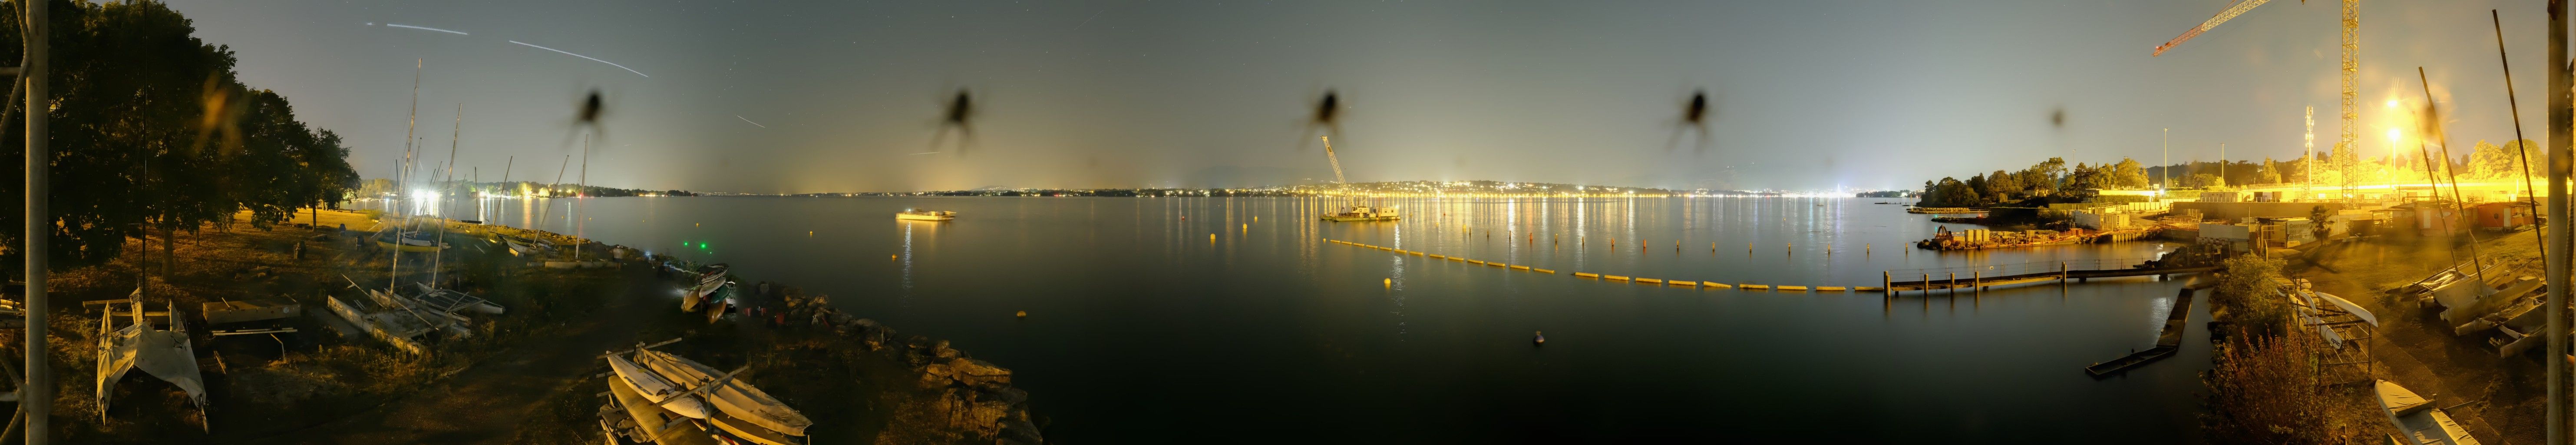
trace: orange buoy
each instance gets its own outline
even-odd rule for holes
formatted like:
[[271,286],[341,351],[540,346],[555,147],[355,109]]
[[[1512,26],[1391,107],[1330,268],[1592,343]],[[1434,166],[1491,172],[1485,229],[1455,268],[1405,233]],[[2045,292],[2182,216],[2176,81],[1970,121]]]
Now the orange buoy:
[[1023,311],[1017,311],[1015,315],[1019,318],[1024,318],[1028,315],[1026,311],[1022,310]]

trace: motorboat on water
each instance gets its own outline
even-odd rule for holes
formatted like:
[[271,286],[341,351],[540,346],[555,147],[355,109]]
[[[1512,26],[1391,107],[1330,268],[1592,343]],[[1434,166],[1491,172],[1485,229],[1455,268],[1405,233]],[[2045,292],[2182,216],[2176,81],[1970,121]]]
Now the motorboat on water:
[[2374,386],[2378,402],[2401,433],[2400,443],[2420,445],[2476,445],[2480,443],[2446,413],[2433,405],[2431,400],[2420,396],[2397,384],[2386,380],[2378,380]]
[[935,221],[949,221],[955,218],[956,212],[952,211],[940,211],[907,209],[906,211],[896,213],[896,218],[900,220]]
[[1353,205],[1345,208],[1339,212],[1321,215],[1321,219],[1330,221],[1343,222],[1389,221],[1400,220],[1399,207],[1391,206],[1365,206]]

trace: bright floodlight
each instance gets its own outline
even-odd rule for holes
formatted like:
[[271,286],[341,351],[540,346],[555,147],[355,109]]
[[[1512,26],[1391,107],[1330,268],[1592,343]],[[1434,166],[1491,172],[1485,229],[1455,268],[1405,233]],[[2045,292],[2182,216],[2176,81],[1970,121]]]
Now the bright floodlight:
[[2401,138],[2401,131],[2396,128],[2389,128],[2386,133],[2388,140],[2392,143],[2398,142]]

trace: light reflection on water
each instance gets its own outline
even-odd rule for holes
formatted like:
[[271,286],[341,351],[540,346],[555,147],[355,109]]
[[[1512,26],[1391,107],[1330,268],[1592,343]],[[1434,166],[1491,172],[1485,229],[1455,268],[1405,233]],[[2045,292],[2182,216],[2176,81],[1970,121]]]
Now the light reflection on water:
[[[1913,250],[1937,225],[1874,199],[1385,199],[1408,216],[1401,222],[1335,223],[1315,219],[1348,200],[1269,198],[885,198],[698,197],[589,199],[593,238],[699,260],[729,262],[741,274],[833,296],[834,305],[908,332],[951,340],[961,349],[1010,368],[1055,437],[1096,442],[1189,441],[1254,431],[1288,440],[1364,436],[1398,442],[1625,440],[1708,436],[1795,442],[2173,442],[2189,440],[2197,371],[2207,366],[2205,309],[2197,310],[2182,353],[2119,378],[2093,381],[2080,368],[2152,344],[2178,282],[2125,279],[1883,298],[1875,294],[1747,292],[1614,283],[1571,277],[1575,271],[1723,283],[1877,286],[1886,270],[2148,256],[2161,249],[2154,243],[1955,253]],[[567,232],[577,226],[564,202],[483,203],[486,220]],[[1324,243],[1324,238],[1559,270],[1554,276]],[[954,222],[885,224],[906,207],[962,211]],[[1531,347],[1530,332],[1548,332],[1549,345]],[[679,248],[682,239],[723,248]]]

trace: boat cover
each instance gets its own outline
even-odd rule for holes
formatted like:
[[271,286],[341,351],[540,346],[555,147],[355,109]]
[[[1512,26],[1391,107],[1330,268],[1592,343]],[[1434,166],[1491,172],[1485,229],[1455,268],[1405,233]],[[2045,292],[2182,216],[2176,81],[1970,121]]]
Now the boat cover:
[[[782,402],[739,379],[731,379],[707,395],[720,412],[762,427],[794,436],[803,436],[812,422]],[[695,388],[713,381],[724,373],[694,361],[664,352],[649,350],[637,351],[635,362],[663,375],[683,387]]]
[[2311,293],[2351,314],[2370,326],[2380,326],[2374,314],[2342,298],[2323,292],[2310,291]]
[[2375,387],[2378,399],[2382,407],[2393,415],[2403,416],[2409,414],[2414,410],[2427,407],[2430,401],[2393,382],[2382,380],[2376,383]]
[[[171,331],[157,329],[137,315],[136,322],[101,338],[97,380],[97,402],[103,414],[108,406],[108,396],[112,393],[114,384],[130,370],[140,368],[148,374],[179,387],[202,412],[207,402],[204,381],[183,326],[176,324],[183,322],[173,315]],[[102,317],[102,324],[111,322],[113,315]],[[133,310],[140,313],[142,308],[138,302]]]
[[2392,422],[2409,442],[2421,445],[2475,445],[2480,444],[2466,430],[2443,411],[2433,408],[2430,401],[2392,382],[2382,380],[2376,382],[2375,388],[2379,402],[2389,415]]

